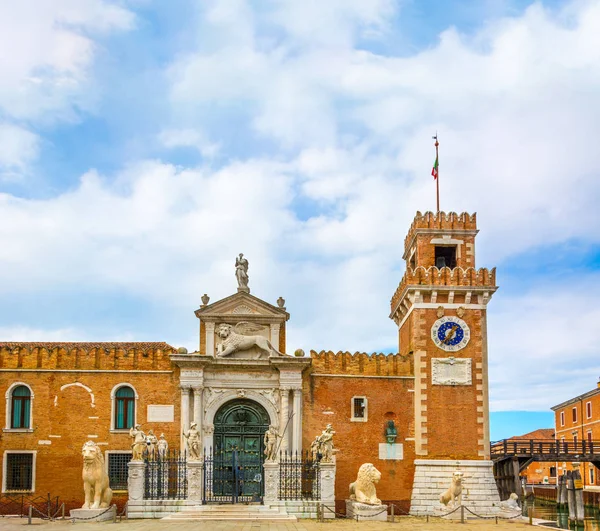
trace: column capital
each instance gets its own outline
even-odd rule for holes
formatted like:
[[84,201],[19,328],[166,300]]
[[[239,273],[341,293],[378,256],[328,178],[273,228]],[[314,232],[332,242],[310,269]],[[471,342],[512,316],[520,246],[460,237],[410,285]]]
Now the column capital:
[[189,393],[192,388],[192,385],[190,384],[180,384],[180,389],[183,395],[185,392],[185,394]]
[[209,330],[214,332],[215,327],[215,323],[213,322],[209,322],[205,321],[204,323],[207,331],[208,332]]

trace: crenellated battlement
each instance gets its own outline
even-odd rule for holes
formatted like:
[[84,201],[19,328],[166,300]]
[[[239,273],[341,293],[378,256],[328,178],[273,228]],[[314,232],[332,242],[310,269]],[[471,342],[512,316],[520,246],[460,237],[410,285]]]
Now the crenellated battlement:
[[312,367],[312,373],[380,376],[413,376],[413,359],[412,355],[374,353],[370,354],[364,353],[359,353],[324,351],[311,351]]
[[418,210],[410,227],[407,235],[405,239],[405,250],[409,245],[415,233],[418,229],[446,230],[462,230],[477,231],[476,213],[470,214],[466,212],[461,213],[451,212],[447,213],[443,212],[436,213],[429,211],[423,214]]
[[452,269],[446,267],[439,269],[434,266],[428,268],[418,267],[414,269],[408,267],[405,273],[391,300],[391,306],[393,313],[408,286],[437,286],[460,287],[474,287],[496,289],[496,268],[489,269],[483,268],[478,269],[457,267]]
[[38,369],[53,370],[171,370],[170,354],[175,353],[176,349],[164,342],[29,342],[5,342],[0,344],[0,369],[13,369],[34,370]]

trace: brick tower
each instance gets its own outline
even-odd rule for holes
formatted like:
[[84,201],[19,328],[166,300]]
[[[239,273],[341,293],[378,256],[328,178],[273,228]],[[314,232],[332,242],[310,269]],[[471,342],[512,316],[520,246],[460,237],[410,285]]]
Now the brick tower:
[[486,306],[496,290],[495,269],[475,269],[476,215],[449,213],[417,213],[405,240],[404,258],[408,267],[391,301],[391,317],[399,327],[399,353],[414,355],[414,384],[415,468],[411,512],[415,514],[433,514],[441,509],[438,496],[449,486],[453,473],[458,470],[464,474],[463,502],[479,512],[494,512],[493,503],[499,501],[489,458],[488,364]]

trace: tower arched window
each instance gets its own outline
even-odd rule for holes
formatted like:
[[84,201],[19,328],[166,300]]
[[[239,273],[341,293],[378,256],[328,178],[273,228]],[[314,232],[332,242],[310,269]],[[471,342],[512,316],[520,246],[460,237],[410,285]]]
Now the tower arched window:
[[29,388],[24,385],[19,385],[13,389],[11,395],[11,420],[10,427],[13,429],[25,429],[30,428],[31,410],[31,393]]
[[114,429],[128,429],[134,426],[135,420],[135,392],[130,386],[122,386],[116,391],[115,400],[115,408]]

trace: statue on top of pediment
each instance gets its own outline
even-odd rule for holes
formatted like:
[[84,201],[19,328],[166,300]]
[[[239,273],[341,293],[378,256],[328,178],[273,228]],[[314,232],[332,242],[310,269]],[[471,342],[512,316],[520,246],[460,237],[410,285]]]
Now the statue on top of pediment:
[[236,278],[238,282],[238,291],[249,291],[248,282],[249,282],[248,269],[249,264],[247,259],[243,258],[243,253],[240,253],[236,260],[235,266],[236,268],[235,272]]

